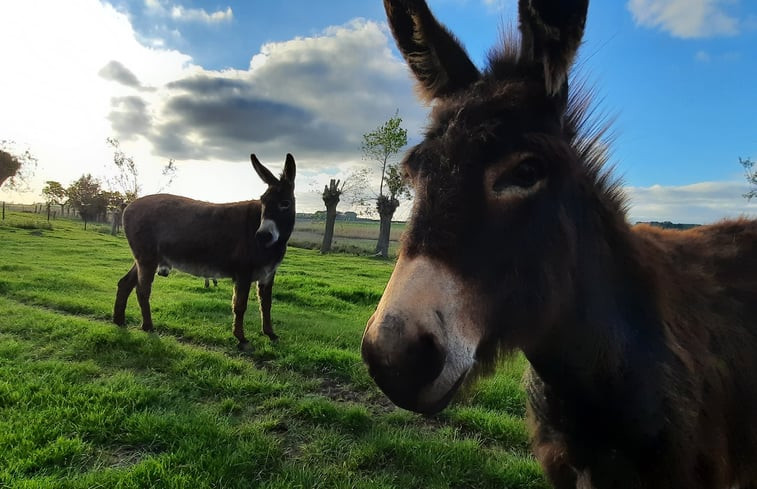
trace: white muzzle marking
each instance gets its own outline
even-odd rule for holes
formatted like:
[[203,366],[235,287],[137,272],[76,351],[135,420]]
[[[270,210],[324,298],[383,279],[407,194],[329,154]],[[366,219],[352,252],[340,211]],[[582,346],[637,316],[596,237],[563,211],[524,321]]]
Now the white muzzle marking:
[[280,235],[276,222],[270,219],[263,219],[259,228],[258,227],[258,232],[267,232],[271,234],[271,238],[267,243],[263,243],[265,247],[270,247],[277,243],[279,239]]
[[[432,334],[444,352],[446,358],[443,369],[437,378],[418,392],[417,401],[419,407],[434,405],[447,396],[451,390],[456,389],[474,365],[477,346],[481,338],[480,324],[476,307],[470,307],[471,290],[465,286],[459,276],[437,261],[422,256],[409,259],[400,257],[375,313],[373,324],[366,329],[364,341],[378,341],[385,317],[392,316],[404,318],[406,329],[400,333],[412,339],[419,334]],[[386,345],[385,357],[392,359],[396,345]],[[379,350],[383,349],[383,345],[378,345]]]

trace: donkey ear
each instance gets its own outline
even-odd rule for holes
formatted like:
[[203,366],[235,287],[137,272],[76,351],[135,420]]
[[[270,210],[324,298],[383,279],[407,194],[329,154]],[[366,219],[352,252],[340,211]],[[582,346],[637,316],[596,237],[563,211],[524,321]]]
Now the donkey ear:
[[543,65],[546,88],[548,95],[558,95],[565,85],[569,71],[582,40],[587,14],[589,0],[519,0],[520,31],[522,36],[521,55],[523,59],[534,61]]
[[253,167],[261,179],[268,185],[276,185],[279,181],[258,159],[253,153],[250,156]]
[[295,181],[296,169],[295,160],[291,154],[287,154],[285,163],[285,167],[281,179],[290,182],[293,186]]
[[400,51],[414,73],[419,83],[422,98],[427,102],[439,97],[444,97],[468,86],[478,80],[481,75],[466,53],[459,41],[443,26],[435,19],[424,0],[384,0],[384,4],[390,26]]

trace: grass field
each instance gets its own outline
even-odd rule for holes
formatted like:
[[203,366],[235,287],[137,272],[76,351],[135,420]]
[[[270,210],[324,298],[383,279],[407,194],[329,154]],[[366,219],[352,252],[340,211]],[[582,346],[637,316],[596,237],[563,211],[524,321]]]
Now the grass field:
[[[379,221],[336,221],[332,246],[332,251],[358,255],[374,255],[379,232]],[[322,243],[325,226],[325,221],[312,219],[297,219],[290,243],[300,248],[313,249],[319,249]],[[395,257],[400,237],[405,227],[404,222],[392,222],[389,247],[389,255]]]
[[51,225],[20,214],[10,214],[0,228],[0,488],[544,488],[548,486],[528,451],[524,422],[524,395],[520,384],[524,361],[519,356],[504,363],[497,376],[481,382],[440,416],[426,418],[393,407],[370,380],[358,354],[361,334],[391,272],[392,262],[339,254],[323,256],[314,251],[290,248],[274,284],[273,321],[281,340],[274,345],[255,333],[261,325],[254,298],[246,317],[248,336],[255,350],[241,354],[231,333],[231,282],[221,279],[217,288],[204,289],[202,279],[178,273],[155,279],[152,302],[156,334],[142,333],[135,297],[130,298],[125,329],[109,323],[117,281],[132,264],[124,237],[113,237],[97,227],[84,231],[80,222],[57,220]]

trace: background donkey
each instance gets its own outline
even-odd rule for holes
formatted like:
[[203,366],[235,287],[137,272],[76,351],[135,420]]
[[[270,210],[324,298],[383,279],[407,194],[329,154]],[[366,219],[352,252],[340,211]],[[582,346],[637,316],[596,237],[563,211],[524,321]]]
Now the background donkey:
[[276,178],[252,153],[251,160],[255,171],[268,186],[261,199],[225,204],[213,204],[167,194],[150,195],[136,200],[125,209],[123,217],[124,230],[135,259],[133,267],[119,282],[114,308],[113,321],[122,327],[125,323],[125,310],[128,297],[135,286],[142,315],[142,327],[146,332],[153,329],[149,300],[154,276],[159,266],[164,270],[175,268],[200,277],[228,277],[234,280],[233,310],[234,316],[233,334],[239,341],[240,350],[249,346],[243,330],[243,320],[252,281],[257,281],[263,332],[272,340],[277,339],[270,318],[272,290],[275,273],[285,254],[288,240],[294,227],[295,215],[294,183],[296,170],[294,158],[288,153],[281,178]]
[[464,382],[494,364],[499,353],[519,347],[532,364],[527,387],[533,448],[551,481],[557,488],[757,488],[757,222],[744,220],[728,221],[683,232],[669,232],[646,226],[630,227],[625,218],[626,206],[619,184],[602,169],[606,156],[605,128],[589,121],[588,95],[568,92],[568,71],[582,38],[588,0],[519,0],[521,45],[510,41],[490,55],[488,68],[481,74],[452,35],[438,23],[422,0],[384,0],[394,38],[417,79],[424,99],[435,102],[425,140],[409,151],[403,165],[417,195],[396,267],[363,337],[362,356],[376,382],[398,406],[429,414],[443,409]]

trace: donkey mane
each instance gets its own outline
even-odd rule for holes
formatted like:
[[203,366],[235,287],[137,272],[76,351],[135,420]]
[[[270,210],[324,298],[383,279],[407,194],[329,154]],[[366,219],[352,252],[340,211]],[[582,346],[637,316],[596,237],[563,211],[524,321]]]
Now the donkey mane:
[[[622,189],[623,181],[615,172],[615,166],[610,162],[611,150],[615,139],[612,130],[614,118],[597,111],[597,94],[579,68],[573,67],[567,83],[570,87],[568,98],[563,115],[563,131],[576,151],[591,181],[600,192],[602,201],[624,218],[627,214],[629,205],[627,197]],[[485,74],[496,80],[522,77],[521,70],[526,69],[521,60],[521,35],[513,29],[504,30],[499,43],[489,51],[487,58],[487,68]]]

